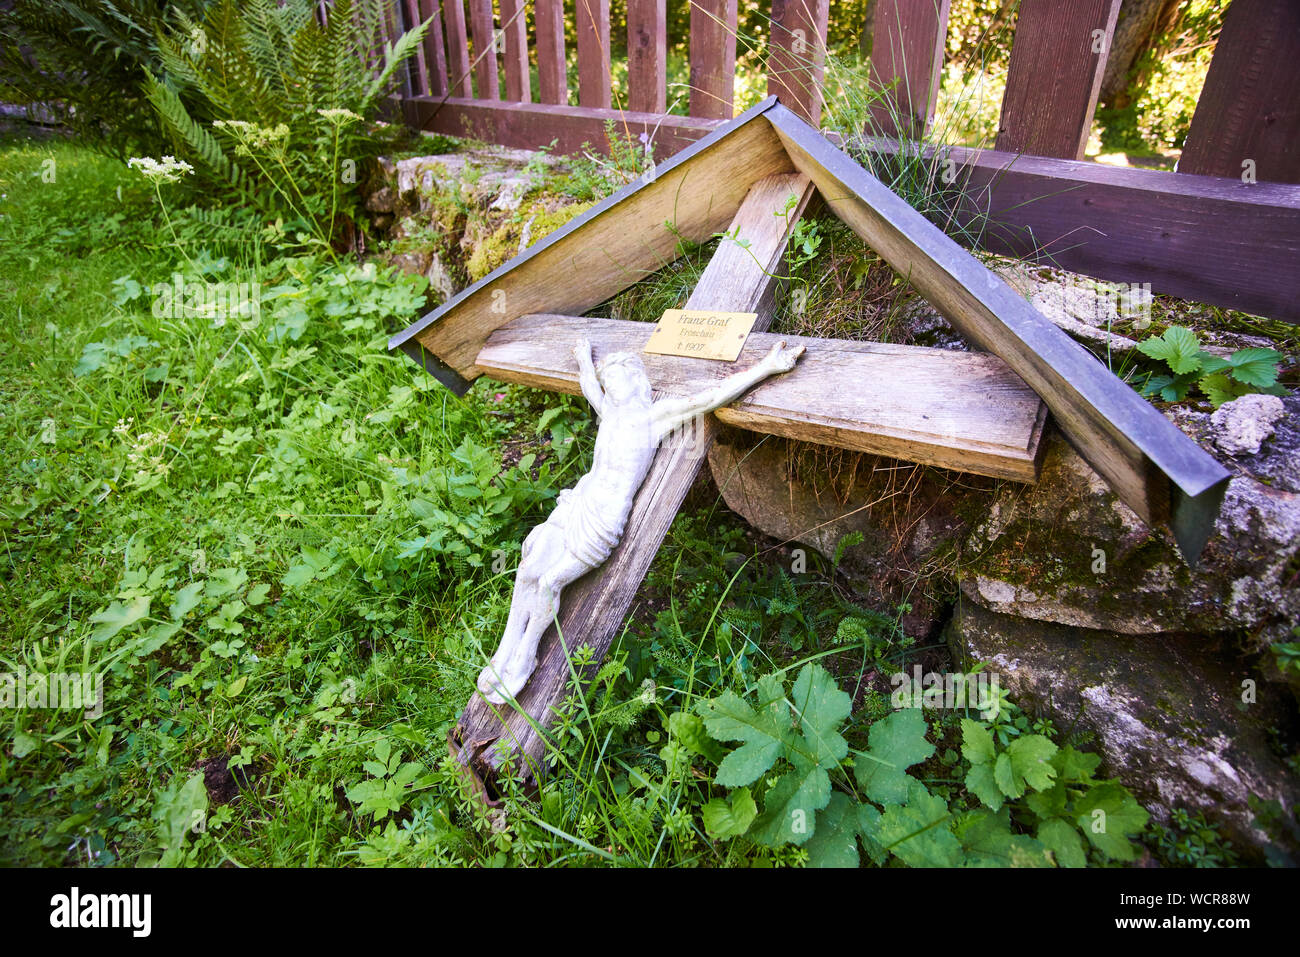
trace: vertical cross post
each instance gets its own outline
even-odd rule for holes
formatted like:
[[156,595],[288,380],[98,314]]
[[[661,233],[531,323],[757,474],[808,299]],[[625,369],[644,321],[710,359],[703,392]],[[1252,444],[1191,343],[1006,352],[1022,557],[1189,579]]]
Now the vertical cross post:
[[[718,426],[711,414],[698,421],[689,441],[664,443],[656,453],[648,475],[638,492],[621,540],[606,562],[566,588],[560,598],[559,629],[553,624],[540,641],[537,668],[516,701],[520,710],[492,704],[475,692],[449,739],[450,750],[481,784],[493,779],[507,756],[518,756],[513,770],[538,780],[546,744],[544,730],[567,693],[571,675],[570,654],[583,645],[591,648],[598,664],[621,628],[639,586],[704,461]],[[774,312],[774,295],[790,235],[814,192],[808,178],[793,173],[770,175],[753,185],[685,306],[689,309],[758,312],[755,331],[768,329]]]

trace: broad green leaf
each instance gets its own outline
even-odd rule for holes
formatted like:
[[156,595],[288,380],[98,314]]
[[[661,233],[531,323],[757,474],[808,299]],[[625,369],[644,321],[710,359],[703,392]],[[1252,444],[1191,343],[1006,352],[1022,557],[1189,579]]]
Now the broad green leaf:
[[1026,735],[1013,740],[1006,751],[1011,757],[1016,776],[1036,791],[1041,791],[1052,786],[1057,771],[1051,762],[1057,751],[1057,746],[1043,735]]
[[929,758],[935,751],[934,745],[925,740],[927,725],[921,710],[909,708],[895,711],[872,725],[869,732],[869,753],[855,757],[855,777],[869,799],[878,804],[894,803],[900,804],[906,801],[910,777],[905,773],[906,769]]
[[180,622],[157,623],[132,643],[132,654],[138,658],[143,658],[156,651],[169,641],[180,629]]
[[1065,783],[1058,778],[1057,783],[1052,787],[1040,792],[1033,792],[1026,796],[1025,802],[1031,811],[1042,820],[1065,815],[1069,796]]
[[1166,330],[1162,337],[1151,337],[1137,345],[1140,351],[1152,358],[1165,361],[1172,371],[1179,375],[1196,371],[1200,368],[1200,343],[1196,335],[1189,329],[1178,326],[1172,326]]
[[225,692],[226,696],[232,698],[239,696],[245,688],[248,679],[248,675],[241,675],[227,686]]
[[839,689],[833,677],[819,664],[807,664],[801,670],[793,687],[792,700],[804,740],[809,749],[808,758],[823,768],[833,767],[846,757],[848,750],[847,742],[837,731],[852,710],[852,696]]
[[816,812],[825,807],[831,796],[830,778],[824,768],[795,756],[795,768],[783,776],[768,792],[764,799],[764,809],[751,830],[752,837],[772,847],[786,842],[801,845],[814,835],[816,827]]
[[1251,347],[1241,349],[1233,353],[1227,360],[1231,367],[1231,375],[1240,382],[1259,387],[1272,386],[1277,380],[1279,363],[1285,358],[1279,351],[1266,348]]
[[166,851],[162,862],[171,863],[178,857],[186,836],[204,822],[208,806],[208,796],[204,781],[204,774],[200,771],[190,776],[183,784],[178,786],[175,779],[156,799],[152,816],[159,824],[159,837]]
[[871,804],[863,802],[857,805],[856,812],[858,834],[869,857],[878,866],[883,865],[888,859],[888,853],[880,844],[876,838],[878,831],[881,812]]
[[709,734],[717,740],[743,742],[741,746],[725,756],[719,765],[715,783],[725,787],[750,785],[771,768],[783,751],[789,725],[780,723],[770,706],[757,711],[729,689],[721,697],[700,703],[700,712]]
[[809,866],[820,868],[857,868],[860,862],[857,845],[858,818],[856,803],[843,793],[834,792],[825,809],[819,814],[814,835],[805,845],[809,858]]
[[965,867],[1051,867],[1052,860],[1043,844],[1030,836],[1011,833],[1009,809],[1003,809],[1001,813],[980,809],[968,814],[958,828],[958,835],[965,854]]
[[109,607],[93,615],[90,621],[99,625],[90,636],[94,640],[103,640],[113,637],[126,628],[138,622],[148,615],[152,598],[148,596],[140,596],[128,602],[112,602]]
[[947,805],[943,799],[929,793],[922,783],[913,779],[909,787],[909,797],[906,805],[887,805],[884,809],[873,836],[885,848],[912,867],[954,867],[960,864],[962,856],[960,844],[951,830]]
[[238,635],[244,633],[244,626],[237,620],[247,610],[244,602],[236,600],[224,603],[218,611],[206,620],[206,624],[213,629],[231,635]]
[[1040,824],[1037,835],[1039,841],[1054,852],[1059,867],[1078,868],[1086,866],[1086,856],[1079,833],[1071,823],[1060,818],[1054,818]]
[[995,749],[992,735],[988,728],[979,722],[966,718],[962,718],[961,725],[963,737],[962,754],[971,764],[991,764],[995,758]]
[[1009,753],[1004,752],[999,754],[993,766],[993,777],[996,784],[1003,794],[1012,798],[1019,798],[1025,793],[1025,781],[1016,775],[1012,759]]
[[177,621],[182,619],[200,603],[205,587],[205,582],[194,582],[178,591],[170,607],[170,616]]
[[38,748],[41,742],[38,738],[24,731],[15,731],[12,747],[13,758],[20,759]]
[[675,712],[668,716],[666,728],[670,738],[692,753],[699,755],[716,764],[723,759],[723,749],[708,735],[703,720],[697,715],[686,712]]
[[1094,773],[1102,760],[1099,755],[1079,751],[1068,745],[1058,751],[1051,761],[1057,772],[1057,780],[1068,783],[1086,783],[1091,781]]
[[975,764],[968,772],[965,780],[966,788],[984,804],[995,811],[1001,808],[1005,802],[1005,798],[1001,789],[996,782],[994,775],[994,769],[992,764]]
[[1128,837],[1139,833],[1145,828],[1149,815],[1123,786],[1112,780],[1095,785],[1075,803],[1075,819],[1085,837],[1109,860],[1128,861],[1133,859],[1135,850]]
[[206,584],[206,595],[211,598],[221,598],[234,593],[241,588],[248,580],[247,572],[240,568],[222,568],[214,571]]
[[1200,389],[1204,392],[1214,408],[1218,408],[1225,403],[1247,394],[1251,391],[1250,387],[1244,384],[1233,380],[1224,372],[1202,377],[1198,383]]
[[757,815],[757,808],[749,789],[741,787],[732,792],[729,799],[715,798],[709,801],[702,810],[702,817],[706,832],[714,840],[725,840],[742,835],[747,831]]

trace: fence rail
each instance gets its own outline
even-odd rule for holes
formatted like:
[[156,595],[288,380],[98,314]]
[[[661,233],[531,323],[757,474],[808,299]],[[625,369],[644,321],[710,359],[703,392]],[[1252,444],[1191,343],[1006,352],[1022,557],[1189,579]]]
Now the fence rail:
[[[1083,160],[1121,0],[1021,0],[995,150],[949,150],[946,158],[959,160],[962,216],[973,220],[980,211],[997,225],[971,237],[985,248],[1121,282],[1151,282],[1153,290],[1300,323],[1300,144],[1300,4],[1292,0],[1234,0],[1229,9],[1176,173],[1109,167]],[[404,121],[421,129],[527,149],[555,143],[559,153],[604,144],[608,119],[629,139],[653,138],[656,159],[674,153],[733,116],[738,0],[690,0],[688,116],[667,111],[667,0],[627,0],[627,97],[618,103],[613,97],[609,0],[495,0],[425,0],[399,0],[393,30],[431,21],[424,47],[413,63],[401,99]],[[896,152],[898,139],[923,139],[935,114],[951,0],[877,0],[869,84],[883,96],[871,109],[870,137],[881,154]],[[820,121],[829,0],[771,0],[766,70],[768,93],[815,126]],[[576,25],[576,89],[570,90],[565,16]]]

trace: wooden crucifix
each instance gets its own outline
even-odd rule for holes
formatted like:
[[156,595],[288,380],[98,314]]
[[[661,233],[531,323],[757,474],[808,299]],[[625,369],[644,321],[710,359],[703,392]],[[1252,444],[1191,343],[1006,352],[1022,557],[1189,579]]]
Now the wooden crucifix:
[[[759,383],[735,402],[697,420],[690,442],[665,443],[654,452],[616,545],[600,565],[564,588],[558,613],[539,640],[536,665],[510,704],[490,682],[472,697],[448,740],[453,754],[481,782],[490,782],[512,754],[516,773],[540,778],[548,728],[573,676],[570,652],[587,645],[599,663],[623,624],[627,611],[722,422],[753,430],[1021,481],[1034,481],[1048,408],[1064,434],[1147,523],[1170,521],[1183,552],[1193,560],[1209,534],[1228,476],[1222,467],[998,278],[793,114],[769,98],[537,244],[394,338],[389,348],[401,348],[452,389],[462,393],[478,375],[579,394],[590,374],[574,353],[575,343],[587,341],[597,356],[642,350],[653,329],[650,324],[580,316],[678,256],[680,240],[724,234],[685,308],[756,313],[758,318],[736,363],[645,354],[645,369],[657,400],[696,396],[782,348],[805,353],[793,371]],[[961,352],[768,334],[785,253],[793,228],[816,194],[984,352]]]

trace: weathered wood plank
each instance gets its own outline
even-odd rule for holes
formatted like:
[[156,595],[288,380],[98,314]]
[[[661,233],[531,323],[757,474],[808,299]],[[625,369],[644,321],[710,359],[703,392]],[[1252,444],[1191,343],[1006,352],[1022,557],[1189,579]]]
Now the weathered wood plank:
[[471,61],[469,55],[469,44],[464,6],[464,0],[442,0],[447,48],[449,79],[449,88],[455,96],[468,98],[473,97]]
[[700,242],[728,226],[750,186],[767,175],[790,171],[790,161],[769,124],[750,121],[776,105],[769,99],[658,166],[654,178],[641,178],[525,251],[391,340],[390,348],[405,347],[414,340],[466,380],[481,374],[473,363],[488,334],[522,315],[543,311],[581,314],[677,257],[680,237]]
[[612,106],[610,72],[610,21],[609,0],[576,0],[576,30],[578,50],[579,106],[608,110]]
[[[958,174],[954,184],[963,192],[956,219],[969,230],[962,237],[992,252],[1050,265],[1121,283],[1149,283],[1154,291],[1292,322],[1300,319],[1300,186],[1285,184],[1243,184],[1239,178],[1222,178],[1107,166],[1090,162],[1022,156],[1001,152],[952,148],[944,152]],[[885,159],[900,149],[896,142],[878,138],[863,141],[867,149]]]
[[692,116],[726,120],[732,118],[734,111],[734,82],[738,20],[738,0],[690,0],[690,27],[689,50],[690,88],[689,112]]
[[[637,496],[620,542],[605,563],[564,590],[558,620],[541,639],[536,670],[518,698],[519,711],[491,705],[476,692],[448,740],[453,755],[483,780],[491,780],[506,757],[516,754],[515,773],[541,778],[545,740],[536,727],[546,728],[553,716],[553,708],[563,700],[572,667],[565,649],[590,646],[598,663],[619,631],[640,584],[705,458],[718,426],[712,416],[704,416],[687,441],[667,442],[659,449]],[[800,210],[813,193],[804,176],[775,176],[755,183],[731,224],[739,237],[749,240],[751,255],[741,259],[727,253],[721,262],[715,257],[704,271],[687,307],[761,311],[756,329],[771,324],[771,309],[760,310],[769,298],[796,215],[786,219],[773,214],[786,207],[792,192]]]
[[491,0],[469,0],[473,39],[474,69],[476,88],[475,95],[480,99],[498,100],[500,93],[493,5]]
[[1121,0],[1073,0],[1069,3],[1022,3],[1019,10],[996,146],[997,150],[1070,159],[1083,159]]
[[568,105],[567,68],[565,41],[564,0],[536,0],[535,11],[535,24],[539,82],[539,99],[544,104]]
[[506,91],[505,100],[512,102],[531,102],[531,75],[527,39],[525,0],[498,0],[501,20],[501,29],[504,35],[504,52]]
[[[383,7],[384,34],[377,50],[378,62],[383,63],[383,45],[395,43],[397,39],[405,30],[406,5],[388,4]],[[410,96],[417,94],[416,78],[412,76],[413,62],[409,60],[397,69],[396,76],[401,95]]]
[[1177,169],[1184,172],[1241,178],[1250,160],[1257,182],[1300,183],[1300,5],[1293,0],[1235,0],[1228,9]]
[[974,344],[998,355],[1046,401],[1063,433],[1125,503],[1153,527],[1169,519],[1183,554],[1194,562],[1209,537],[1230,473],[1076,342],[1036,311],[1018,294],[909,205],[787,109],[777,105],[763,114],[777,131],[796,168],[812,179],[830,209],[874,248]]
[[443,27],[442,0],[419,0],[419,19],[429,21],[423,45],[423,62],[422,71],[426,82],[422,94],[439,97],[446,96],[449,91],[446,54]]
[[667,25],[666,0],[627,0],[628,106],[633,112],[664,113],[667,109],[666,86]]
[[[752,332],[735,364],[653,354],[641,355],[652,383],[664,395],[685,396],[760,359],[778,341],[807,348],[794,371],[759,385],[733,404],[713,413],[721,422],[754,431],[1022,482],[1035,482],[1046,407],[1040,398],[1000,359],[991,354]],[[598,355],[618,351],[641,352],[655,327],[651,323],[542,314],[525,316],[493,332],[477,358],[477,366],[493,379],[581,395],[572,347],[580,336],[589,339]]]
[[870,62],[869,85],[872,90],[888,90],[883,101],[870,106],[870,132],[876,135],[923,139],[933,119],[938,97],[951,0],[878,0],[874,16],[874,31]]
[[771,31],[769,42],[767,93],[778,96],[783,105],[814,126],[819,124],[823,102],[822,91],[830,0],[772,0]]
[[635,143],[643,132],[653,140],[656,163],[671,156],[717,129],[720,121],[660,114],[604,110],[544,104],[518,104],[458,98],[417,98],[403,100],[406,123],[420,129],[453,136],[475,138],[515,148],[540,149],[556,140],[556,155],[576,153],[584,147],[598,153],[607,153],[606,120],[615,122],[616,134]]
[[[405,95],[426,95],[429,90],[429,66],[425,56],[428,39],[428,32],[426,29],[425,40],[416,50],[414,55],[408,64],[408,70],[413,74],[412,81]],[[404,14],[404,24],[407,30],[417,26],[422,22],[418,7],[418,0],[402,0],[402,7]]]

